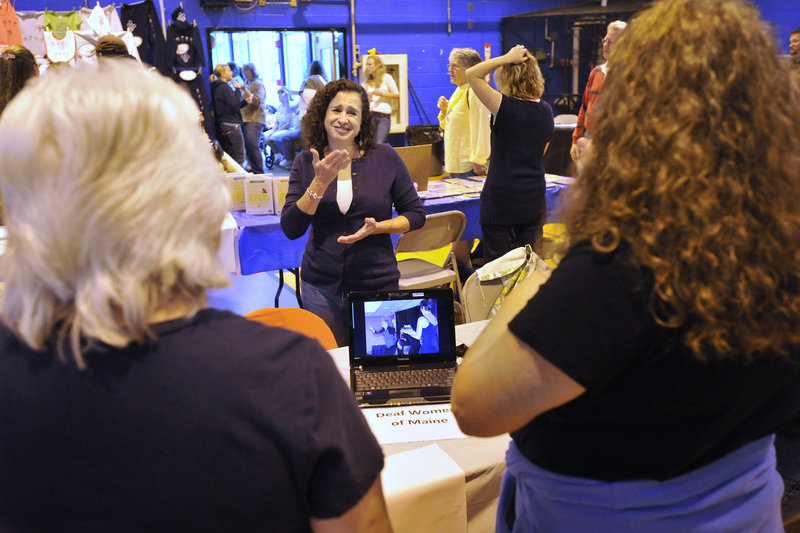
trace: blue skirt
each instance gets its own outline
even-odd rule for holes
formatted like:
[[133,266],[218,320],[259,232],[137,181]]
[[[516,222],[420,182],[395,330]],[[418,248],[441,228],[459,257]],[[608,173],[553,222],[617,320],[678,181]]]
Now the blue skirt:
[[[783,484],[775,469],[774,435],[750,443],[714,462],[690,473],[662,482],[651,480],[609,482],[559,475],[533,465],[512,442],[506,455],[507,470],[503,478],[497,516],[496,533],[523,532],[648,532],[702,532],[706,533],[739,532],[783,533],[780,506]],[[513,500],[516,514],[513,528],[509,528],[506,518],[508,507]]]

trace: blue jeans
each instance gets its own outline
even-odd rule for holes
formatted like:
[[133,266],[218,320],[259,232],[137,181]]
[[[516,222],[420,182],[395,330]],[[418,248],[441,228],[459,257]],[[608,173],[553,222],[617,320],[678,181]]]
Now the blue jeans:
[[268,141],[273,148],[274,151],[282,153],[285,158],[290,162],[292,162],[293,155],[293,141],[300,139],[301,133],[299,129],[288,129],[286,130],[282,130],[272,133]]
[[389,114],[373,113],[373,116],[375,124],[375,135],[376,143],[385,143],[389,133],[391,124],[391,118]]
[[350,345],[350,327],[348,315],[347,297],[343,294],[335,295],[301,279],[301,292],[304,308],[322,318],[332,331],[339,347]]
[[800,516],[800,440],[794,437],[777,435],[775,442],[777,469],[784,481],[784,491],[781,503],[783,520],[785,524]]
[[471,170],[466,172],[460,173],[449,173],[450,177],[457,178],[465,178],[477,175],[473,172],[475,171]]
[[250,171],[257,174],[263,173],[264,167],[263,158],[263,154],[260,149],[261,134],[264,129],[264,124],[252,122],[246,122],[243,126],[244,142],[247,159],[250,163]]

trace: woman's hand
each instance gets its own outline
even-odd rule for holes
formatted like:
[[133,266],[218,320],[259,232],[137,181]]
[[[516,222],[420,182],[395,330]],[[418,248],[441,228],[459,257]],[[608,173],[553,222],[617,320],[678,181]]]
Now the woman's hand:
[[336,179],[339,171],[347,166],[350,162],[350,153],[346,150],[335,150],[331,152],[321,160],[316,149],[312,148],[310,150],[312,155],[313,167],[315,172],[315,176],[314,180],[320,182],[326,190],[331,182]]
[[365,224],[354,234],[338,237],[337,242],[345,244],[352,244],[376,232],[378,224],[374,218],[368,217],[365,220]]
[[523,45],[516,45],[509,50],[505,55],[509,62],[513,64],[517,64],[522,63],[526,61],[531,57],[528,53],[526,49]]
[[440,96],[438,100],[437,104],[439,108],[442,113],[446,113],[447,111],[449,102],[448,101],[444,96]]
[[485,165],[481,165],[477,163],[472,163],[473,171],[476,176],[482,176],[487,174],[487,168]]

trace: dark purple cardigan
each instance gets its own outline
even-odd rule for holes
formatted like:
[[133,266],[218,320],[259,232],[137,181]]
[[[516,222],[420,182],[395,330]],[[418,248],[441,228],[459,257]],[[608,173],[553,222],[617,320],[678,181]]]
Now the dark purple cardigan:
[[311,230],[302,261],[302,276],[304,280],[333,294],[354,290],[389,290],[398,288],[399,275],[390,234],[376,234],[349,245],[337,243],[337,237],[354,233],[363,226],[365,217],[373,217],[378,221],[391,219],[393,206],[397,213],[408,218],[412,230],[422,227],[425,221],[425,212],[406,167],[395,150],[389,145],[379,144],[375,149],[352,162],[353,201],[347,213],[342,215],[336,202],[337,184],[335,180],[326,190],[314,216],[306,214],[297,208],[296,202],[306,191],[314,177],[311,152],[303,151],[296,157],[291,170],[288,192],[281,216],[281,228],[288,239],[296,239],[304,235],[310,224]]

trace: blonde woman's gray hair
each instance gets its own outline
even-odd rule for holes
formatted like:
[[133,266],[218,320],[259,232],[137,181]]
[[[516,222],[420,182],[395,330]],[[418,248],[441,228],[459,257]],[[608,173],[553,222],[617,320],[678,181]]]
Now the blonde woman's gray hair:
[[150,326],[158,312],[179,304],[189,317],[206,305],[205,288],[227,286],[228,280],[216,260],[221,224],[231,202],[206,139],[197,122],[198,107],[181,87],[159,74],[147,72],[132,62],[109,62],[96,70],[65,70],[38,79],[18,95],[5,110],[0,121],[0,186],[6,204],[7,250],[0,260],[0,277],[5,283],[0,310],[3,322],[33,349],[56,349],[63,359],[68,351],[79,367],[83,367],[82,354],[95,342],[120,347],[154,338]]
[[624,31],[628,25],[627,22],[620,20],[615,20],[608,24],[607,29],[607,33],[609,33],[613,30],[616,30],[620,32]]
[[467,68],[476,65],[482,61],[482,58],[476,50],[471,48],[453,48],[448,56],[451,63],[455,61],[462,67]]

